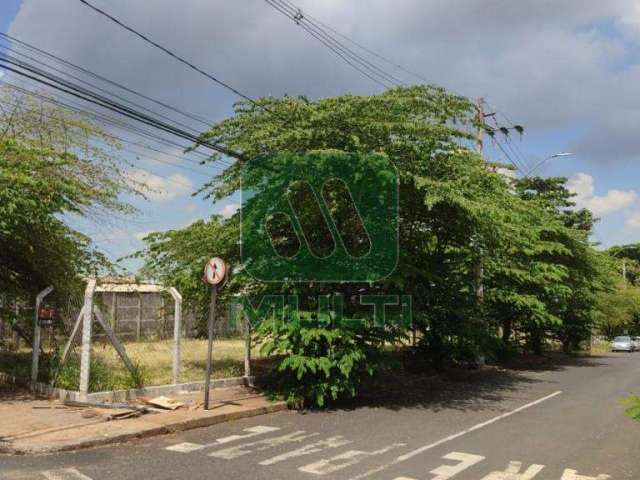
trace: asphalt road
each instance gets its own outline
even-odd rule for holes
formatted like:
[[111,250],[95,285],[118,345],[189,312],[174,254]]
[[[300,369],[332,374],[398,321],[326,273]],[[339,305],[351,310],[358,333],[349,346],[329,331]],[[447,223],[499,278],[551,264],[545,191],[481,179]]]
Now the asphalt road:
[[106,480],[121,479],[182,479],[357,480],[363,479],[408,480],[571,480],[640,479],[640,424],[626,417],[618,402],[621,398],[640,391],[640,353],[610,355],[566,362],[556,367],[535,371],[504,372],[485,380],[447,384],[429,393],[407,394],[402,402],[380,400],[366,406],[316,413],[283,412],[172,435],[143,440],[125,445],[40,457],[0,457],[0,479]]

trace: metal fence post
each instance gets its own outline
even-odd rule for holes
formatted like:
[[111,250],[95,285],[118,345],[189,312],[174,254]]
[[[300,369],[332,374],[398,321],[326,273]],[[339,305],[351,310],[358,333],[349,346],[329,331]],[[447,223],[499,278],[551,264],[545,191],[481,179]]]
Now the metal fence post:
[[33,341],[32,361],[31,372],[31,379],[32,383],[36,383],[38,378],[39,368],[39,361],[41,337],[41,331],[39,319],[39,312],[43,299],[53,291],[53,287],[49,286],[38,294],[36,297],[35,307]]
[[251,379],[251,350],[252,346],[251,331],[251,323],[245,311],[243,305],[242,310],[244,327],[245,339],[245,347],[244,364],[245,380],[247,385],[252,387],[253,383]]
[[173,367],[173,384],[180,384],[181,349],[182,321],[182,297],[178,291],[174,287],[170,287],[168,290],[174,300],[174,344]]
[[80,375],[80,396],[82,400],[86,400],[88,395],[90,374],[91,338],[92,334],[93,304],[93,298],[96,285],[96,278],[90,278],[87,283],[84,300],[84,306],[82,330],[81,362]]

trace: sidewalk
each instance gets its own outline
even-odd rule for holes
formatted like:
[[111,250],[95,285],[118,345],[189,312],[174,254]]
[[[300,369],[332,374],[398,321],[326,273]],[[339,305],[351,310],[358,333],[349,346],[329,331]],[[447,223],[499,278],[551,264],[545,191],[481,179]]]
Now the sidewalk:
[[67,407],[58,400],[38,399],[18,387],[0,384],[0,453],[19,454],[41,454],[86,448],[197,428],[286,409],[284,402],[271,402],[254,390],[244,387],[234,387],[211,390],[211,408],[207,412],[202,408],[203,392],[170,395],[174,399],[185,404],[175,411],[152,412],[133,418],[117,418],[131,414],[128,409],[107,409],[88,407]]

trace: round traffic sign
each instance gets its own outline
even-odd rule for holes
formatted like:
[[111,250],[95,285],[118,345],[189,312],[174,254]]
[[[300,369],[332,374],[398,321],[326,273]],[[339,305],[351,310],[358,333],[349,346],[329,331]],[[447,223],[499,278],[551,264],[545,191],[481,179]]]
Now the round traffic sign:
[[226,266],[225,261],[218,257],[214,257],[208,261],[205,267],[203,279],[206,283],[213,285],[217,285],[223,282],[226,276]]

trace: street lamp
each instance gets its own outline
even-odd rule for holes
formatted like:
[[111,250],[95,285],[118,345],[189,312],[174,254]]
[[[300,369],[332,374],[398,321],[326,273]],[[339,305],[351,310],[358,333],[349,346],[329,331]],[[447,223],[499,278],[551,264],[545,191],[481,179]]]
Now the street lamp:
[[539,169],[544,163],[551,159],[561,157],[573,156],[574,154],[575,153],[567,152],[560,152],[562,153],[557,153],[547,157],[541,161],[528,171],[525,175],[525,177],[529,177],[532,173]]

